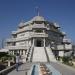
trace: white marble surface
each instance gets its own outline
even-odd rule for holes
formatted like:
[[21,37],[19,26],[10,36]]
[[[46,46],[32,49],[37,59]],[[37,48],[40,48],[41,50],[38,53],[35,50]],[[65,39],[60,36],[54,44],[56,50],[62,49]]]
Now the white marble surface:
[[47,58],[45,52],[44,47],[34,47],[33,60],[33,62],[47,62]]

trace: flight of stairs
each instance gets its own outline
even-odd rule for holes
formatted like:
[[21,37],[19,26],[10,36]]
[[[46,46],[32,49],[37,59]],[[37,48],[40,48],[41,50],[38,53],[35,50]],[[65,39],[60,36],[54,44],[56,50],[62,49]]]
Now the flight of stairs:
[[49,61],[56,62],[56,59],[51,49],[52,48],[46,47],[46,49],[49,59]]
[[33,57],[32,62],[47,62],[47,59],[46,54],[44,48],[45,47],[34,47]]

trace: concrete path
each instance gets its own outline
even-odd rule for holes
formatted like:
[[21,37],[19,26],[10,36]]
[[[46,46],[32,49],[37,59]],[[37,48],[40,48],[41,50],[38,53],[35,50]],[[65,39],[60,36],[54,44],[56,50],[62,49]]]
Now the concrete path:
[[56,62],[58,63],[55,63],[51,62],[50,64],[61,73],[63,74],[61,75],[75,75],[75,69],[66,65]]
[[25,64],[24,64],[19,67],[19,71],[17,73],[16,69],[9,73],[8,75],[27,75],[28,70],[31,68],[32,64],[31,63],[27,63]]
[[[57,62],[53,63],[55,62],[51,62],[50,65],[52,66],[61,73],[63,74],[61,75],[75,75],[75,69],[71,67],[65,65]],[[34,63],[27,63],[25,64],[24,64],[19,67],[19,71],[18,72],[15,70],[14,70],[7,75],[27,75],[27,73],[30,68],[33,64],[36,64]],[[46,63],[44,64],[48,64],[50,63]]]

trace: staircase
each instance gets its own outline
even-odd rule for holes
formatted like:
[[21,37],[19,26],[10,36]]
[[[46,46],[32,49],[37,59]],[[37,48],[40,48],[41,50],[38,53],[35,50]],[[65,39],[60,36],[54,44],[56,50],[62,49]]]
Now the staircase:
[[47,62],[47,59],[46,54],[44,48],[45,47],[34,47],[33,57],[32,62]]
[[51,49],[52,48],[46,47],[46,49],[49,59],[49,61],[56,62],[55,56],[54,55]]

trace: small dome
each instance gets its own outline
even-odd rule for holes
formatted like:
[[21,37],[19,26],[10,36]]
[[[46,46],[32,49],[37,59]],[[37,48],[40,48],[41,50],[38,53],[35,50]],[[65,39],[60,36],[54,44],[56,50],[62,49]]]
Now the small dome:
[[40,16],[36,16],[31,20],[36,21],[45,21],[44,18],[45,17]]
[[65,34],[67,33],[62,31],[62,34],[65,35],[67,35]]
[[59,24],[55,23],[54,24],[55,27],[60,28]]
[[22,22],[20,22],[19,27],[23,27],[24,25],[24,23]]

